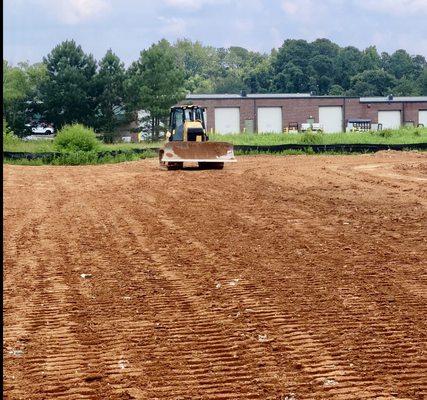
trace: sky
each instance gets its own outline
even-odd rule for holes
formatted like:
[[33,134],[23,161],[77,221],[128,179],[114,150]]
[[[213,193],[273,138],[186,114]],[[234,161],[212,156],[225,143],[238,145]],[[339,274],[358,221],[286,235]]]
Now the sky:
[[241,46],[251,50],[269,53],[271,49],[280,47],[285,39],[304,39],[311,41],[317,38],[327,38],[343,46],[355,46],[362,49],[374,44],[381,51],[391,52],[403,48],[412,54],[420,54],[427,57],[427,0],[3,0],[3,57],[13,64],[23,61],[38,62],[51,51],[54,46],[66,39],[74,39],[86,52],[94,55],[96,59],[101,59],[110,47],[127,65],[139,57],[140,51],[163,38],[173,42],[180,37],[199,41],[206,45],[218,47]]

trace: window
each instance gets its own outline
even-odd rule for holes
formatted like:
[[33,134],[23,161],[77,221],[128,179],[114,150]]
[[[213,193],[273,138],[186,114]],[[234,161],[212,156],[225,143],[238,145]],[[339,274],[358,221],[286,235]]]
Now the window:
[[181,109],[176,109],[174,115],[174,123],[173,128],[175,128],[175,129],[183,125],[183,110]]

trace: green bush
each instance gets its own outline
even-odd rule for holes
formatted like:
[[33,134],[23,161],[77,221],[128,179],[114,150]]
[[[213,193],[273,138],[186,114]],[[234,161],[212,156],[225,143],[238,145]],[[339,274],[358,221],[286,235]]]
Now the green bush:
[[5,119],[3,117],[3,149],[4,151],[5,147],[13,145],[20,142],[21,141],[18,136],[16,136],[12,130],[9,127]]
[[389,129],[385,129],[385,130],[378,131],[378,135],[384,138],[389,138],[393,136],[393,130]]
[[[61,152],[72,153],[77,153],[75,157],[84,157],[79,153],[86,152],[95,152],[100,149],[101,145],[100,141],[96,138],[95,133],[92,128],[88,128],[80,124],[75,124],[71,125],[65,125],[58,133],[54,140],[54,145],[57,150]],[[91,157],[89,154],[87,157]]]
[[319,133],[307,132],[301,135],[301,142],[307,144],[322,144],[323,142],[323,134]]

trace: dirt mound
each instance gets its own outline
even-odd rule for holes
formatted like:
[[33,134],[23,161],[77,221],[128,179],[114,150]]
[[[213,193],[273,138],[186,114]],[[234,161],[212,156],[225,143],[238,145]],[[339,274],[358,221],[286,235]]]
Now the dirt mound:
[[383,154],[360,156],[243,157],[221,171],[161,171],[155,160],[91,167],[33,167],[5,166],[4,195],[4,398],[16,399],[282,399],[424,399],[427,395],[427,342],[426,338],[427,258],[427,185],[421,179],[404,179],[392,170],[425,172],[426,157],[413,153],[393,153],[391,159]]
[[427,177],[427,159],[425,163],[419,163],[400,164],[395,166],[394,168],[396,171],[403,172],[417,172],[423,174]]

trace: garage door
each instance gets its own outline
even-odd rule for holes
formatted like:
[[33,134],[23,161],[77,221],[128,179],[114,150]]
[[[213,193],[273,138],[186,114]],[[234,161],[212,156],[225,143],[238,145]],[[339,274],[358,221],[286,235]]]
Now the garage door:
[[258,113],[257,118],[258,116],[258,133],[282,133],[282,107],[259,107],[257,111]]
[[334,107],[319,107],[319,123],[323,125],[324,132],[332,133],[337,132],[342,132],[343,128],[343,118],[342,107],[338,106]]
[[424,127],[427,127],[427,110],[420,110],[419,112],[419,116],[418,123],[424,125]]
[[379,111],[378,114],[378,123],[382,125],[382,129],[395,129],[400,127],[401,125],[401,115],[400,111]]
[[240,115],[239,108],[215,108],[215,129],[216,133],[224,134],[233,133],[240,133]]

